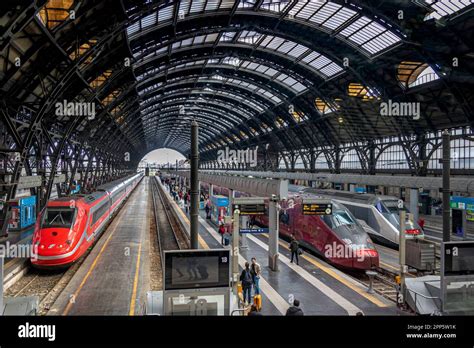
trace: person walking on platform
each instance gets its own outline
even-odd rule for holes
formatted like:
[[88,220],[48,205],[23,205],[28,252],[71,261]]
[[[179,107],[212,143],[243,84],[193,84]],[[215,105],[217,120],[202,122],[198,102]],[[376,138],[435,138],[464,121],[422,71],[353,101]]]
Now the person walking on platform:
[[251,260],[251,271],[253,279],[254,291],[254,295],[260,295],[259,281],[261,276],[261,267],[259,263],[257,263],[257,261],[255,257],[254,256]]
[[224,224],[221,222],[219,226],[219,227],[218,231],[221,236],[221,244],[224,245],[224,235],[226,231]]
[[292,236],[291,239],[289,249],[290,247],[291,255],[291,262],[292,264],[295,257],[297,265],[299,265],[298,253],[299,251],[299,244],[297,240],[296,240],[294,236]]
[[300,301],[294,298],[293,305],[287,309],[286,316],[304,316],[304,314],[300,307],[299,308],[300,302]]
[[244,302],[248,304],[252,303],[251,294],[252,284],[253,286],[252,276],[249,263],[245,262],[245,267],[240,276],[240,280],[242,284]]
[[209,201],[207,201],[205,206],[206,218],[206,219],[210,219],[210,210]]

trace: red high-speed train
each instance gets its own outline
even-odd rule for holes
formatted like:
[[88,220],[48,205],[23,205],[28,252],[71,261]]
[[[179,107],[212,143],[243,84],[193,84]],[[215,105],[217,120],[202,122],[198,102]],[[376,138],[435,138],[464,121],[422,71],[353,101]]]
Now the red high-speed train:
[[[339,203],[331,201],[333,208],[332,215],[323,216],[303,215],[302,210],[302,198],[312,199],[320,197],[314,195],[290,193],[287,201],[293,200],[295,206],[291,209],[284,209],[290,207],[283,205],[280,213],[279,234],[288,238],[293,235],[301,245],[315,252],[334,265],[347,269],[356,270],[368,270],[379,266],[379,255],[369,236],[348,209]],[[268,226],[268,215],[255,216],[255,222],[261,225]]]
[[38,216],[32,241],[37,251],[37,257],[30,259],[34,267],[41,268],[68,267],[80,258],[93,243],[104,229],[111,217],[121,204],[129,195],[141,180],[143,172],[99,187],[97,191],[86,195],[81,194],[50,200]]
[[[335,265],[346,269],[357,270],[368,270],[379,266],[379,256],[371,239],[362,226],[347,208],[341,204],[333,201],[333,214],[329,216],[302,215],[302,198],[310,199],[321,198],[316,195],[299,192],[296,186],[290,185],[290,191],[288,200],[293,199],[295,208],[280,211],[280,222],[279,227],[280,235],[288,238],[293,234],[301,245],[314,252]],[[268,226],[268,215],[255,216],[255,223],[264,226]],[[214,186],[213,190],[214,194],[229,196],[229,190],[225,188]],[[206,194],[209,190],[209,185],[201,182],[201,188]],[[237,191],[235,197],[248,196],[248,195]]]

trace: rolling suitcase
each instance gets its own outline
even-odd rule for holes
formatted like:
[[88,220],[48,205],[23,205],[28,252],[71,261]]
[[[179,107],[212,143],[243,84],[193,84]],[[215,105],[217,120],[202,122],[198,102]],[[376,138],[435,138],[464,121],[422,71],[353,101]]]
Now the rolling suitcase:
[[258,311],[260,311],[262,307],[262,298],[260,294],[256,295],[255,295],[253,300],[254,304],[256,307]]
[[230,244],[230,238],[229,234],[225,233],[224,236],[224,245],[226,246]]

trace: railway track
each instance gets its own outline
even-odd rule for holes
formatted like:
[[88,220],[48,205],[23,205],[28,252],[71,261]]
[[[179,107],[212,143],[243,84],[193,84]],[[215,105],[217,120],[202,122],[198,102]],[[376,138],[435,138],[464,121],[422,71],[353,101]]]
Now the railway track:
[[187,237],[181,229],[171,209],[170,204],[164,196],[165,193],[162,190],[158,182],[158,178],[151,179],[153,204],[156,226],[157,236],[161,255],[164,251],[171,250],[179,250],[189,248],[189,241]]
[[83,258],[66,270],[40,270],[30,267],[26,273],[17,281],[5,291],[5,296],[10,297],[37,296],[39,304],[38,307],[38,315],[46,315],[54,302],[79,268],[85,258]]
[[[392,279],[390,275],[386,275],[382,269],[377,269],[373,270],[377,273],[374,277],[372,285],[373,290],[378,294],[394,302],[397,302],[397,297],[396,284],[394,280],[394,275]],[[370,283],[369,277],[365,274],[357,273],[359,274],[350,274],[360,282],[369,287]]]

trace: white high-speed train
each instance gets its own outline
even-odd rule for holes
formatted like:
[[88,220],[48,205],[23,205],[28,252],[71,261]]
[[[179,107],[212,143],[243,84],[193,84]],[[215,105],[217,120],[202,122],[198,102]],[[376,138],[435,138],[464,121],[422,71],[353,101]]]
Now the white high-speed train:
[[[399,245],[399,231],[400,227],[399,220],[399,213],[401,209],[409,212],[403,203],[397,198],[393,196],[378,195],[372,194],[363,194],[345,191],[312,188],[301,186],[290,185],[290,190],[296,192],[312,193],[324,197],[330,198],[342,204],[349,209],[354,216],[360,221],[368,233],[374,240],[382,243]],[[411,239],[415,238],[424,239],[424,234],[422,228],[414,221],[406,220],[405,225],[406,239]],[[399,208],[399,204],[403,204],[402,208]]]

